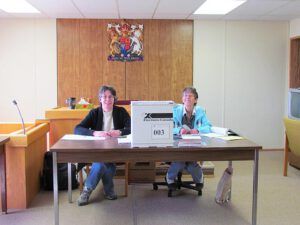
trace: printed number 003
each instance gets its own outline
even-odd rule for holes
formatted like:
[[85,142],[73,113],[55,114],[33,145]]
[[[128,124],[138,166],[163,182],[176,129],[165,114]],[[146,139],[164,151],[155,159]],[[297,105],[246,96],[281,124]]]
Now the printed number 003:
[[157,135],[161,136],[165,134],[164,130],[162,129],[160,130],[153,130],[153,134],[156,135]]

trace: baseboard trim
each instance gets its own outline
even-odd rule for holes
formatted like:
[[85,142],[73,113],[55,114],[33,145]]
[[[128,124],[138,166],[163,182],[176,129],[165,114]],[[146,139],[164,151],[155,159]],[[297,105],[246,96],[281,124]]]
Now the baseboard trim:
[[277,149],[263,149],[260,151],[284,151],[284,148],[277,148],[279,149],[275,148]]

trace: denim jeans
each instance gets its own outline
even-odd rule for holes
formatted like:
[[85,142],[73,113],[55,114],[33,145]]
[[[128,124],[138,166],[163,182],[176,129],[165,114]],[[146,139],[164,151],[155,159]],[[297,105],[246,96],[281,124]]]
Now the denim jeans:
[[99,182],[102,177],[102,181],[104,188],[105,195],[115,195],[114,191],[113,176],[115,175],[116,171],[116,165],[113,163],[96,162],[92,164],[92,167],[90,172],[85,182],[85,187],[89,189],[94,190]]
[[167,178],[167,181],[169,184],[174,182],[177,177],[178,173],[183,171],[184,169],[188,171],[191,175],[193,179],[194,183],[203,183],[203,175],[202,170],[198,163],[196,162],[172,162],[168,170],[166,178]]

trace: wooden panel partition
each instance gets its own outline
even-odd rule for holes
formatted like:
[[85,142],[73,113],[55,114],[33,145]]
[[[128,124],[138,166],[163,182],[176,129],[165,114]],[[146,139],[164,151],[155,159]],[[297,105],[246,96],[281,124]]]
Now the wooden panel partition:
[[[10,141],[5,144],[6,162],[6,166],[7,200],[7,205],[8,209],[23,209],[28,208],[30,204],[40,189],[40,177],[43,166],[44,154],[47,150],[47,134],[49,130],[49,123],[39,123],[31,124],[26,127],[26,134],[24,135],[22,129],[16,130],[14,132],[4,133],[4,131],[11,130],[11,128],[16,128],[16,124],[2,123],[0,125],[0,136],[10,136]],[[18,125],[21,129],[21,124]]]
[[296,38],[291,38],[290,43],[290,68],[289,83],[289,87],[292,88],[296,88],[300,87],[300,37],[294,37]]
[[120,20],[58,19],[57,24],[58,68],[58,106],[65,106],[65,99],[69,97],[87,97],[92,98],[93,103],[97,103],[97,92],[99,87],[104,84],[113,85],[117,90],[119,99],[158,100],[173,100],[179,102],[181,101],[181,92],[184,87],[192,84],[193,52],[193,22],[185,20],[126,20],[130,23],[139,23],[144,24],[144,61],[140,62],[111,62],[107,60],[109,52],[109,44],[106,29],[107,24],[113,22],[121,22]]

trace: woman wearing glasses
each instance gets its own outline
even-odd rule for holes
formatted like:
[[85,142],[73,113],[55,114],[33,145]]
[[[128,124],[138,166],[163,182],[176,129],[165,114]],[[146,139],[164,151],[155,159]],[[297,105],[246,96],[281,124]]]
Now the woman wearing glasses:
[[[204,110],[199,106],[197,106],[198,94],[194,87],[185,87],[182,93],[182,100],[183,104],[180,104],[174,107],[173,112],[173,117],[174,125],[173,134],[179,135],[188,134],[194,134],[207,133],[211,132],[211,124],[206,115]],[[198,163],[194,161],[190,162],[172,162],[169,168],[166,176],[166,180],[168,184],[168,188],[174,191],[177,187],[175,180],[179,172],[183,170],[187,170],[191,174],[197,190],[201,190],[203,187],[203,175],[202,170]]]
[[[74,134],[103,137],[118,137],[118,136],[130,134],[130,117],[128,113],[124,108],[120,107],[114,105],[117,99],[116,91],[113,87],[107,86],[102,86],[99,91],[99,98],[100,106],[90,111],[89,113],[83,121],[75,127]],[[113,200],[117,199],[117,196],[114,191],[113,176],[115,175],[116,167],[114,163],[94,162],[91,169],[90,173],[85,182],[83,190],[78,200],[78,205],[80,206],[87,205],[90,196],[92,192],[96,187],[101,178],[103,183],[104,189],[104,195],[106,199]]]

